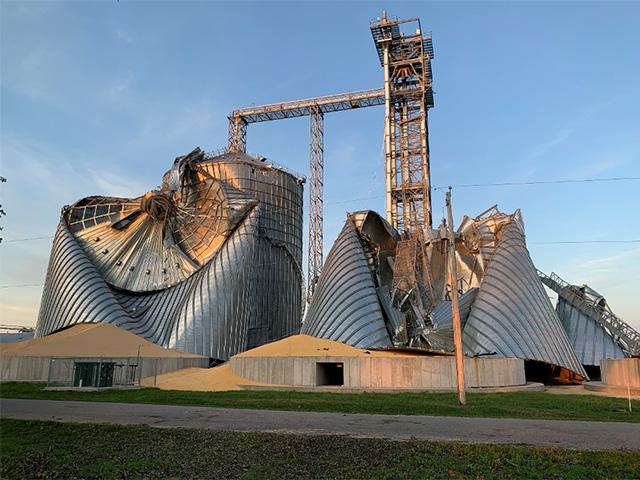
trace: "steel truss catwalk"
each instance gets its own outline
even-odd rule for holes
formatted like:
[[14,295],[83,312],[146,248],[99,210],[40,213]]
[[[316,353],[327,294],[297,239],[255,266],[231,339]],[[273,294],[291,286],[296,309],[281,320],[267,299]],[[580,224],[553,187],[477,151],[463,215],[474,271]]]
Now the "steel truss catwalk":
[[[310,116],[309,170],[310,190],[307,294],[310,299],[323,263],[323,176],[324,166],[323,143],[323,115],[327,113],[385,104],[385,150],[386,204],[387,218],[393,226],[401,230],[429,229],[431,225],[431,211],[427,109],[433,106],[432,78],[430,61],[433,57],[433,48],[430,35],[421,35],[419,19],[400,20],[388,19],[384,15],[370,26],[384,72],[385,84],[384,88],[254,106],[235,110],[229,116],[228,151],[246,152],[247,126],[253,123],[305,116]],[[404,35],[399,27],[404,24],[419,27],[416,34]]]
[[542,272],[538,271],[538,275],[544,284],[558,294],[557,312],[581,361],[585,365],[600,365],[600,360],[604,358],[619,358],[632,355],[640,355],[640,333],[635,330],[612,312],[604,297],[587,285],[578,286],[569,284],[554,273],[547,275]]

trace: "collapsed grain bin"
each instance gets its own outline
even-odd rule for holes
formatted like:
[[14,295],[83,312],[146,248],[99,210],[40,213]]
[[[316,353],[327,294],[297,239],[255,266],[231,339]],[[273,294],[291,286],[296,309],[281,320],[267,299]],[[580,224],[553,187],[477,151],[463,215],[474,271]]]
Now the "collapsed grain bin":
[[[447,232],[444,224],[437,229],[399,233],[373,211],[350,213],[328,257],[303,325],[302,333],[339,341],[362,348],[409,348],[440,352],[453,352],[452,316],[449,297]],[[455,235],[455,251],[458,276],[454,285],[460,295],[460,306],[463,328],[463,349],[468,356],[516,357],[526,360],[528,369],[548,378],[577,381],[588,377],[546,292],[526,248],[523,222],[519,210],[511,215],[502,213],[495,206],[473,218],[464,217]]]
[[164,175],[161,187],[136,198],[88,197],[64,208],[54,240],[36,330],[37,338],[78,323],[106,322],[135,333],[159,345],[224,360],[237,353],[299,330],[302,305],[302,199],[304,179],[270,163],[241,153],[208,154],[197,148],[190,153],[176,159],[172,168]]

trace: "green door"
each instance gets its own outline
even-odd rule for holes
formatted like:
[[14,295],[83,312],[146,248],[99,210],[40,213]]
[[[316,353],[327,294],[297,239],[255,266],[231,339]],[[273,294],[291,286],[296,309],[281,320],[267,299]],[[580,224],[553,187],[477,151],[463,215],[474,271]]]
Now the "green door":
[[97,362],[75,362],[74,378],[73,385],[76,387],[90,387],[95,386],[97,376],[97,372],[99,363]]
[[111,387],[113,384],[113,379],[115,363],[113,362],[75,362],[75,368],[74,373],[73,386],[78,387]]

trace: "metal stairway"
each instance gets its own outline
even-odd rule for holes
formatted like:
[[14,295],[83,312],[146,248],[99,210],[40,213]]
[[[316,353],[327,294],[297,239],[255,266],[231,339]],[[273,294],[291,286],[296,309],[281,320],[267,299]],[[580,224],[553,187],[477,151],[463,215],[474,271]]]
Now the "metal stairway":
[[565,281],[552,271],[550,276],[538,270],[537,272],[540,279],[545,285],[562,297],[569,303],[582,311],[599,324],[616,343],[628,354],[632,356],[640,355],[640,333],[614,314],[608,307],[588,298],[580,288]]

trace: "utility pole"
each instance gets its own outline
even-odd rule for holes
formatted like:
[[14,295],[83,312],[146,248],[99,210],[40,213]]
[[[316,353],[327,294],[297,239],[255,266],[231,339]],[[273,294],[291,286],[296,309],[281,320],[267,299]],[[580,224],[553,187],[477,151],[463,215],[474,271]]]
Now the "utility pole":
[[446,194],[446,204],[448,215],[448,232],[449,254],[449,278],[453,324],[454,340],[456,360],[457,382],[458,399],[461,405],[465,405],[466,401],[462,341],[462,335],[458,301],[457,280],[457,271],[455,255],[455,242],[453,226],[453,219],[451,203],[451,186]]

